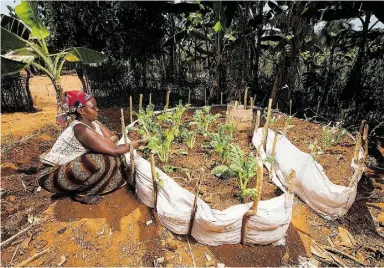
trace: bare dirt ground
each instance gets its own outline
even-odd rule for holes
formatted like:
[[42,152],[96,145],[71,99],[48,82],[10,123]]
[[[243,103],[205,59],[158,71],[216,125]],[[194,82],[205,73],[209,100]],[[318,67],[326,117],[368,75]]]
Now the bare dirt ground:
[[[1,115],[1,151],[1,237],[2,243],[34,222],[31,228],[1,248],[1,266],[18,266],[22,265],[35,266],[152,266],[155,259],[165,257],[162,266],[212,266],[221,262],[228,266],[280,266],[297,265],[306,258],[312,259],[311,246],[315,242],[346,253],[349,257],[335,252],[335,259],[321,262],[324,266],[343,263],[349,266],[357,266],[359,261],[367,266],[384,266],[383,229],[383,176],[375,170],[367,170],[366,175],[359,184],[357,200],[345,217],[336,221],[328,221],[313,212],[310,207],[296,197],[293,212],[293,219],[286,238],[286,246],[228,245],[209,247],[198,244],[191,238],[175,235],[162,227],[153,211],[138,201],[132,189],[122,188],[106,196],[100,205],[92,206],[83,205],[72,201],[69,197],[52,195],[38,188],[36,181],[36,175],[39,164],[39,155],[51,147],[61,130],[55,124],[56,105],[53,87],[46,77],[32,77],[31,87],[34,103],[42,111],[31,114],[17,113]],[[62,83],[65,90],[78,89],[82,86],[76,76],[63,76]],[[340,226],[349,231],[355,241],[352,246],[346,243]],[[119,119],[107,117],[115,111],[107,110],[103,113],[113,126]],[[114,129],[118,131],[120,127],[116,125]],[[213,260],[209,264],[207,256]]]

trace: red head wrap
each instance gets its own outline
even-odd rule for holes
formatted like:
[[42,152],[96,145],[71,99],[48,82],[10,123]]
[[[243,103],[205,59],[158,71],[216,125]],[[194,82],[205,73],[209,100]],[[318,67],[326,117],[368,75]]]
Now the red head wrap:
[[64,98],[61,104],[62,112],[57,116],[56,120],[58,124],[65,125],[68,118],[68,115],[71,114],[75,113],[77,108],[79,108],[84,107],[87,102],[93,97],[83,91],[75,90],[71,90],[73,91],[68,91],[64,93]]

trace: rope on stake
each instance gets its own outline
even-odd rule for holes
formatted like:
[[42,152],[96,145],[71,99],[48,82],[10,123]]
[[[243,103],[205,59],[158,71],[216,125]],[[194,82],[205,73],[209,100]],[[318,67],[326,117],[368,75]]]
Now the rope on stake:
[[258,206],[261,196],[262,187],[263,181],[263,166],[262,162],[260,158],[258,158],[257,161],[257,180],[255,192],[256,192],[252,206],[243,216],[241,232],[241,242],[244,246],[246,244],[246,240],[248,224],[249,220],[251,216],[255,216],[257,213]]
[[157,193],[158,191],[156,179],[156,174],[155,165],[154,154],[150,154],[150,158],[151,170],[153,186],[153,196],[154,206],[154,210],[157,211]]

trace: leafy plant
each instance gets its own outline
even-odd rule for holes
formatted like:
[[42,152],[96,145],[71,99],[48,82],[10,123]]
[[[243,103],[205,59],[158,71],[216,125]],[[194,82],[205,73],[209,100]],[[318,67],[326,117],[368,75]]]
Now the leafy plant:
[[177,169],[177,167],[169,165],[166,165],[162,167],[163,171],[166,173],[171,173],[176,171]]
[[175,137],[174,134],[174,129],[172,128],[170,129],[161,129],[157,135],[151,138],[150,139],[146,147],[152,151],[150,152],[157,154],[161,162],[168,162],[170,146]]
[[234,133],[236,130],[236,128],[234,124],[232,123],[227,123],[223,125],[220,125],[219,130],[219,134],[222,135],[228,135],[232,138]]
[[181,130],[181,123],[182,117],[184,113],[190,105],[191,104],[188,104],[184,106],[181,101],[180,101],[178,105],[175,108],[175,109],[170,112],[165,112],[156,117],[159,121],[167,123],[171,128],[174,128],[174,135],[179,138]]
[[194,145],[195,145],[197,132],[194,130],[188,130],[187,128],[183,128],[181,134],[182,137],[185,142],[186,142],[187,146],[189,149],[193,149]]
[[249,154],[248,157],[245,157],[245,153],[240,149],[238,145],[232,144],[229,151],[229,155],[231,162],[230,169],[237,173],[240,192],[241,197],[250,196],[255,193],[252,189],[248,189],[247,186],[249,179],[257,175],[257,164],[256,159],[252,153]]
[[212,169],[211,174],[212,174],[219,178],[224,179],[228,179],[232,177],[236,176],[236,171],[235,173],[232,169],[225,165],[219,165]]
[[295,126],[291,124],[292,120],[295,115],[294,113],[293,115],[287,116],[285,122],[283,130],[283,135],[286,136],[287,136],[290,129],[294,127]]
[[214,150],[219,154],[220,159],[222,163],[226,163],[228,162],[229,152],[228,150],[230,145],[233,140],[231,136],[218,133],[214,133],[211,135],[211,139],[209,143],[210,147],[215,149]]
[[308,148],[310,151],[310,153],[315,160],[317,160],[319,155],[323,154],[323,153],[322,149],[318,146],[317,139],[316,139],[311,143],[309,144]]
[[153,104],[149,104],[145,109],[141,107],[139,109],[139,113],[134,112],[134,113],[138,118],[139,119],[138,123],[138,127],[134,128],[138,133],[140,135],[143,137],[149,137],[154,135],[160,131],[160,126],[155,122],[154,113],[154,106]]
[[341,128],[341,123],[338,122],[334,127],[324,126],[323,125],[322,140],[322,149],[324,152],[332,145],[338,144],[347,132],[346,130]]
[[209,126],[217,119],[221,117],[221,114],[216,114],[214,115],[210,113],[212,107],[208,106],[204,106],[202,109],[196,110],[193,116],[194,120],[194,122],[189,123],[192,125],[196,125],[199,133],[204,134],[202,135],[207,136],[209,131]]
[[65,62],[80,62],[86,64],[102,62],[107,57],[103,54],[87,48],[79,47],[72,47],[53,54],[49,52],[46,40],[51,34],[49,30],[43,24],[38,15],[37,6],[37,2],[31,1],[22,1],[15,9],[16,17],[1,14],[1,37],[2,49],[6,54],[1,56],[1,71],[2,75],[7,75],[19,72],[20,70],[28,67],[31,65],[46,74],[52,82],[56,92],[58,104],[63,96],[63,90],[60,81],[61,70]]

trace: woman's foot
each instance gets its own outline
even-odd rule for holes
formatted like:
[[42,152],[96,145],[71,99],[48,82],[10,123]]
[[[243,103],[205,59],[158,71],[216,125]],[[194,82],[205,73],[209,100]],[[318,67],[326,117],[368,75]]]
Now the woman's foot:
[[92,205],[99,204],[103,199],[103,197],[99,195],[87,196],[77,195],[72,196],[73,200],[77,201],[83,204],[87,204]]

